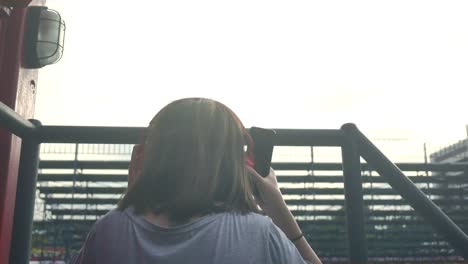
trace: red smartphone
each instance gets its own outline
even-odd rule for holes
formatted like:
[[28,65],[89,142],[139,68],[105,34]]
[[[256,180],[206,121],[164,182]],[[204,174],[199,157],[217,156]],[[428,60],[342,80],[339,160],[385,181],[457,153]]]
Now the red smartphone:
[[271,129],[267,129],[256,127],[252,127],[249,131],[252,140],[252,144],[247,147],[254,149],[247,150],[248,154],[248,162],[252,157],[249,158],[249,153],[251,153],[250,155],[253,156],[253,167],[261,176],[265,177],[269,175],[270,171],[272,157],[275,141],[276,132]]

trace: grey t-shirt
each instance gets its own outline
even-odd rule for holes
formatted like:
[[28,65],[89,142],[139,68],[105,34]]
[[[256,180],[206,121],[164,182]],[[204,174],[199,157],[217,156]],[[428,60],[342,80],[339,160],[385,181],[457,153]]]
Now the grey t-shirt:
[[254,213],[245,214],[235,213],[221,213],[208,215],[187,224],[167,228],[158,226],[151,223],[142,216],[134,214],[134,209],[130,207],[123,211],[113,210],[97,221],[90,232],[80,253],[71,263],[140,263],[173,264],[190,263],[237,264],[241,263],[264,264],[306,263],[293,244],[278,227],[273,224],[270,218]]

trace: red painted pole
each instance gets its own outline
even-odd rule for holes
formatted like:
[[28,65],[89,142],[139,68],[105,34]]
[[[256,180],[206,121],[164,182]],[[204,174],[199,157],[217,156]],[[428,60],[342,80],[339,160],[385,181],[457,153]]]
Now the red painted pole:
[[[25,118],[29,119],[33,117],[37,76],[37,70],[28,70],[21,67],[23,39],[25,22],[26,8],[14,8],[11,15],[0,17],[0,101],[7,105]],[[14,211],[21,143],[21,139],[0,128],[0,264],[7,264],[9,257]]]

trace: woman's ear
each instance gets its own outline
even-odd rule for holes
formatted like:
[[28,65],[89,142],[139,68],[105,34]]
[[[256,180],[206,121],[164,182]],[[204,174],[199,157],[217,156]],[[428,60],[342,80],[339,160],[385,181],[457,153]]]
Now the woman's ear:
[[128,187],[129,187],[135,182],[137,177],[141,174],[143,166],[143,162],[144,158],[143,153],[144,155],[144,145],[142,144],[138,144],[133,147],[129,168],[128,183]]
[[255,166],[255,162],[253,154],[251,151],[247,151],[246,154],[246,162],[245,160],[246,165],[252,168],[256,167]]

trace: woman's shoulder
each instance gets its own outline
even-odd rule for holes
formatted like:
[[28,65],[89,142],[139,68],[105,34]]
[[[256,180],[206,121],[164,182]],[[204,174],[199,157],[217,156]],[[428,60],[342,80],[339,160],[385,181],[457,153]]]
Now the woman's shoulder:
[[272,224],[273,224],[271,219],[267,216],[252,212],[248,213],[230,212],[225,212],[227,213],[223,213],[221,217],[222,221],[231,222],[235,222],[236,224],[240,224],[244,226],[256,227],[257,228],[261,227],[266,229],[271,228]]
[[[212,215],[208,215],[196,222],[203,222],[209,223],[216,219],[219,224],[231,226],[238,226],[244,229],[256,229],[266,231],[270,230],[274,225],[271,219],[267,216],[252,212],[248,213],[234,212],[225,212]],[[135,214],[132,207],[130,207],[124,210],[115,209],[111,210],[103,216],[96,222],[94,227],[95,231],[111,230],[120,229],[126,225],[135,223],[144,227],[150,225]]]
[[95,226],[96,231],[98,231],[105,227],[105,229],[112,229],[113,227],[118,228],[116,229],[121,228],[123,224],[127,223],[129,220],[128,212],[126,212],[127,210],[112,209],[96,221]]
[[122,210],[115,208],[106,213],[100,220],[103,221],[120,221],[118,220],[128,219],[128,211],[132,208],[129,208]]

